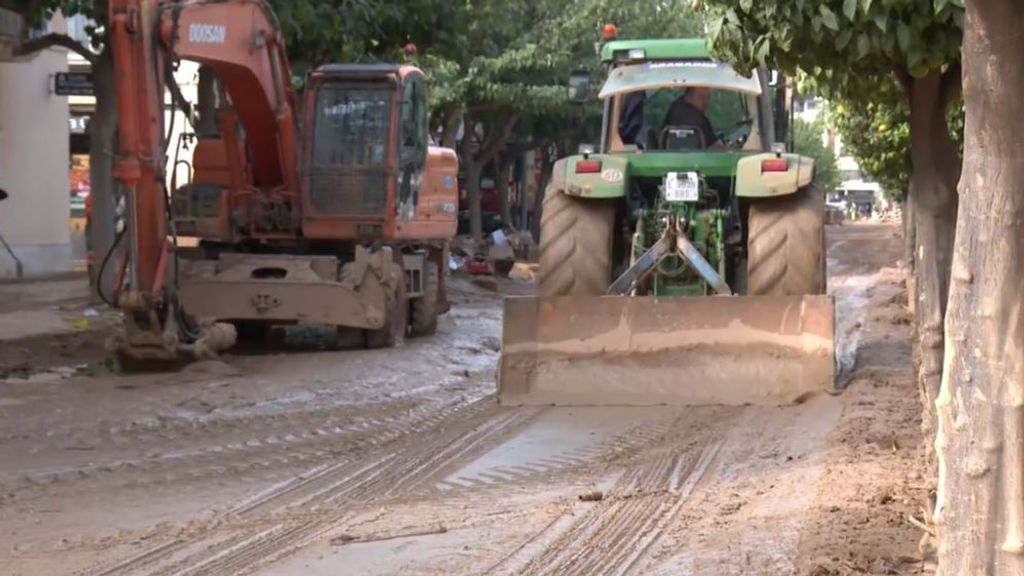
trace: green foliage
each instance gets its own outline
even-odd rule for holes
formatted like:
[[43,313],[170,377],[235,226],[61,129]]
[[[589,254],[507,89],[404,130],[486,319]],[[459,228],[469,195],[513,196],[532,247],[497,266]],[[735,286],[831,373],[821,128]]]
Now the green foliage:
[[43,0],[38,2],[24,2],[27,9],[26,16],[31,23],[36,24],[50,19],[58,10],[65,16],[71,16],[83,14],[92,19],[96,19],[99,10],[106,10],[106,3],[92,0]]
[[696,0],[697,8],[708,17],[710,38],[713,52],[745,68],[761,63],[774,66],[791,73],[801,70],[816,84],[817,91],[826,95],[838,93],[846,98],[871,96],[875,81],[898,69],[916,77],[943,70],[949,63],[959,59],[964,13],[964,0],[727,0]]
[[[458,3],[439,0],[269,0],[281,27],[294,68],[298,71],[330,61],[395,60],[406,42],[426,45],[447,41],[456,33]],[[39,2],[27,2],[30,20],[36,22],[49,19],[57,9],[67,16],[81,14],[102,24],[106,16],[107,4],[104,0],[43,0]],[[103,44],[102,34],[96,33],[93,40],[95,47]]]
[[269,0],[281,25],[294,69],[301,70],[334,61],[396,60],[405,42],[428,46],[449,40],[456,33],[458,4],[441,0],[279,0]]
[[826,124],[822,116],[818,116],[813,122],[807,122],[798,118],[794,119],[793,128],[793,134],[794,148],[797,153],[813,158],[815,162],[815,170],[814,183],[823,191],[830,192],[836,189],[840,183],[840,177],[836,158],[832,149],[826,146],[824,139],[826,128]]
[[625,3],[615,0],[479,0],[460,5],[454,18],[465,22],[455,34],[422,50],[417,62],[431,75],[434,110],[441,110],[453,105],[473,116],[521,113],[534,117],[576,122],[583,118],[594,118],[598,103],[582,107],[568,101],[565,86],[570,72],[588,68],[600,82],[599,62],[594,49],[604,23],[611,22],[618,24],[621,37],[667,37],[700,34],[700,23],[689,8],[687,0],[659,0],[642,3]]
[[[695,0],[698,9],[708,18],[712,52],[744,69],[760,64],[772,66],[799,77],[802,91],[825,95],[841,104],[834,121],[847,147],[864,170],[875,176],[886,191],[901,196],[908,188],[910,175],[909,102],[894,78],[899,77],[907,81],[950,70],[952,64],[959,61],[964,22],[964,0],[699,0]],[[944,78],[933,96],[938,99],[951,93]],[[955,78],[957,67],[949,74]]]
[[856,160],[862,171],[872,175],[878,182],[887,198],[901,201],[909,187],[911,162],[910,150],[909,109],[903,102],[882,105],[874,103],[859,105],[855,103],[840,102],[832,106],[831,120],[842,140],[845,152]]
[[[862,170],[874,176],[881,186],[887,198],[898,201],[903,199],[909,187],[911,170],[909,109],[905,101],[897,96],[900,89],[894,81],[878,86],[879,101],[862,104],[846,101],[839,101],[829,107],[828,121],[841,137],[846,153],[855,158]],[[963,105],[953,105],[949,111],[948,118],[949,129],[958,149],[962,151],[963,141]]]
[[[91,20],[101,23],[105,21],[107,10],[107,3],[102,0],[43,0],[35,2],[25,2],[25,16],[29,23],[36,25],[50,20],[59,11],[64,17],[70,17],[82,15]],[[105,38],[101,27],[93,26],[86,29],[91,39],[91,47],[98,52],[104,46]]]

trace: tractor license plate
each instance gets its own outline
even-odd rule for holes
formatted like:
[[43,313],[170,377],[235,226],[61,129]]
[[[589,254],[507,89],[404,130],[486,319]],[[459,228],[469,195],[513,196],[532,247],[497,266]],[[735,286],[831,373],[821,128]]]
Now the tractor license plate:
[[665,178],[664,192],[666,201],[671,202],[695,202],[699,200],[699,180],[696,172],[669,172]]

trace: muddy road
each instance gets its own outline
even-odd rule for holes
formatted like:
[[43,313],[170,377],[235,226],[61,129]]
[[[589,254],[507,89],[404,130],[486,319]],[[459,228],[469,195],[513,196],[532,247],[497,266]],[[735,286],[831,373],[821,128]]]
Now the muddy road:
[[[102,338],[110,323],[102,316],[76,331],[0,334],[0,435],[0,565],[4,574],[272,574],[276,575],[413,574],[917,574],[922,569],[917,530],[907,520],[928,494],[920,470],[921,444],[917,393],[913,383],[905,295],[896,261],[903,249],[896,226],[851,225],[829,229],[831,290],[836,294],[846,389],[838,396],[821,395],[795,407],[611,408],[502,408],[494,400],[494,371],[499,349],[501,293],[527,293],[531,286],[505,281],[483,285],[456,279],[453,309],[434,338],[410,341],[399,351],[291,350],[285,353],[242,354],[192,366],[178,375],[109,375],[102,366]],[[46,314],[53,302],[0,309],[0,325],[7,314]],[[86,304],[75,300],[57,316],[75,315]],[[297,345],[317,347],[320,340],[299,333]]]

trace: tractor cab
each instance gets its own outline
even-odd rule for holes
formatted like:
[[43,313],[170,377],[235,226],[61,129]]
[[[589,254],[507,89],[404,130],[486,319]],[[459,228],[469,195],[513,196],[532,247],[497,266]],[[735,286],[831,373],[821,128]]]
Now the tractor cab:
[[[608,152],[662,151],[673,152],[763,152],[777,149],[775,145],[786,141],[788,118],[784,77],[761,67],[744,76],[725,63],[712,61],[704,39],[610,41],[602,46],[601,58],[607,77],[598,94],[604,105],[604,118],[600,151]],[[570,81],[570,96],[576,101],[588,101],[590,97],[590,77],[585,74],[576,74]]]
[[642,150],[675,152],[761,150],[764,134],[773,128],[764,124],[758,106],[762,88],[758,77],[743,77],[724,64],[707,61],[669,61],[628,64],[613,69],[599,96],[609,102],[610,117],[604,144],[609,151],[622,151],[632,147]]

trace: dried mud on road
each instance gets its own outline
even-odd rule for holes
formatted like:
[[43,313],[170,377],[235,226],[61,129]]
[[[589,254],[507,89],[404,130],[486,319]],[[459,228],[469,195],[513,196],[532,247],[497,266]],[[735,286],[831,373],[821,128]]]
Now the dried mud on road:
[[79,369],[61,378],[28,378],[17,372],[0,375],[0,562],[4,574],[271,574],[275,575],[398,574],[920,574],[919,532],[907,521],[925,499],[918,400],[913,380],[905,292],[896,260],[903,246],[894,226],[851,225],[829,229],[831,290],[836,294],[847,388],[837,396],[821,395],[795,407],[608,408],[498,407],[493,394],[501,321],[500,294],[529,292],[530,286],[507,281],[481,284],[456,278],[453,309],[433,338],[409,341],[400,351],[293,351],[231,356],[174,374],[120,376],[106,373],[96,352],[104,327],[70,338],[0,340],[0,365],[21,364]]

